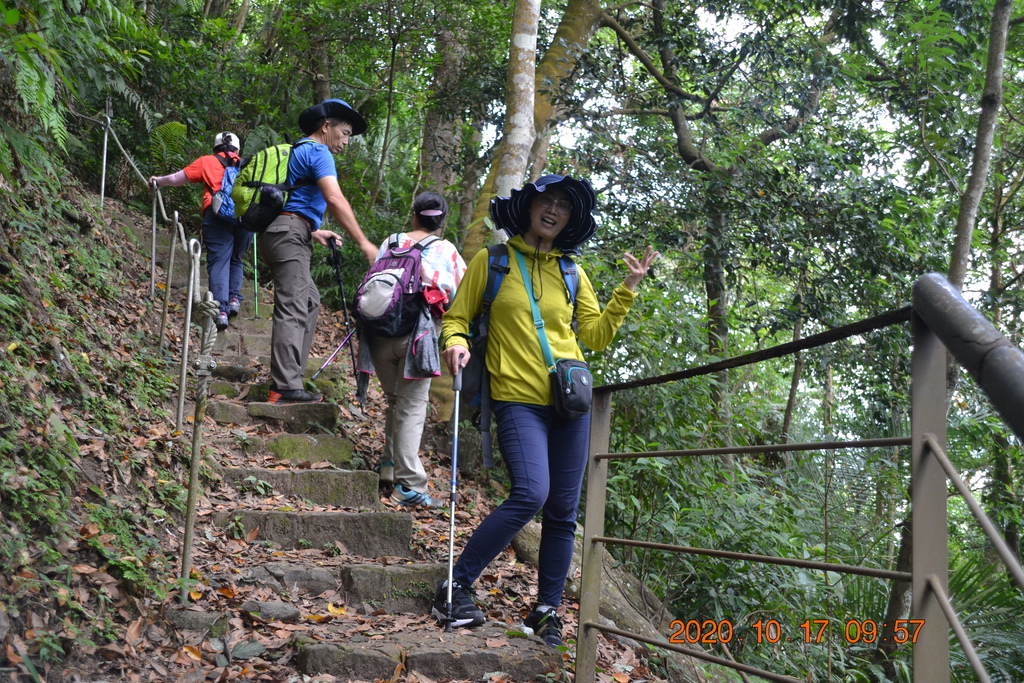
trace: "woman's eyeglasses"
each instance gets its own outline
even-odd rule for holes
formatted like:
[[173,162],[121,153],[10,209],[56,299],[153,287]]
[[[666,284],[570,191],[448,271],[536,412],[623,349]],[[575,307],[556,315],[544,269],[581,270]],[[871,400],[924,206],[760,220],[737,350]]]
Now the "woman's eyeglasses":
[[553,209],[560,213],[570,213],[572,209],[572,204],[570,201],[563,199],[557,199],[541,195],[534,200],[536,202],[542,207],[546,209]]

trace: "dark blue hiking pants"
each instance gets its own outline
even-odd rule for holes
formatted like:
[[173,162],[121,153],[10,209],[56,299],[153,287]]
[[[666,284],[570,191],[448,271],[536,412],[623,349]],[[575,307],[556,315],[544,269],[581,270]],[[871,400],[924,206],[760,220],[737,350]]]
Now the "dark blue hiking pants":
[[508,499],[488,515],[475,531],[465,547],[453,572],[453,578],[467,588],[478,578],[488,564],[506,548],[513,538],[539,511],[543,511],[538,573],[538,597],[541,604],[556,606],[560,604],[573,553],[577,512],[589,446],[590,414],[569,421],[559,417],[553,407],[498,401],[493,410],[497,419],[499,446],[509,472],[511,489]]
[[209,288],[215,300],[219,302],[221,311],[227,313],[229,300],[235,298],[240,301],[244,300],[241,290],[243,279],[243,262],[247,252],[252,244],[254,234],[243,229],[232,221],[221,218],[208,208],[203,214],[202,229],[204,246],[206,253]]

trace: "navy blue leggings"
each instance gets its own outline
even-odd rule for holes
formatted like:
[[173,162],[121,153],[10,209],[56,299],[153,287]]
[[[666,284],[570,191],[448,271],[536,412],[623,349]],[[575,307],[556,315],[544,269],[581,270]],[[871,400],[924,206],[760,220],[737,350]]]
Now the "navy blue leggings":
[[560,606],[563,591],[573,552],[577,513],[589,447],[590,414],[569,421],[559,417],[553,407],[509,402],[495,402],[494,412],[497,419],[499,445],[509,473],[511,488],[509,497],[483,520],[466,545],[454,569],[453,578],[464,586],[470,586],[492,560],[506,548],[516,534],[542,509],[542,534],[539,552],[538,581],[538,596],[541,604]]
[[232,222],[217,216],[210,208],[203,215],[202,229],[204,245],[207,257],[208,285],[213,297],[219,302],[221,311],[227,313],[230,298],[244,299],[241,290],[243,279],[243,262],[247,251],[252,245],[254,234],[243,229]]

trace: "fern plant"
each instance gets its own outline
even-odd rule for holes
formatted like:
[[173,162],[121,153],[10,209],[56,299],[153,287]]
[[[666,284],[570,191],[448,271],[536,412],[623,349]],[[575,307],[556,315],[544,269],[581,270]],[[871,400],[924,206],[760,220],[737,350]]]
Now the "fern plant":
[[194,146],[189,139],[187,126],[179,122],[169,122],[156,127],[151,131],[149,141],[151,168],[156,169],[173,169],[182,168],[193,158]]

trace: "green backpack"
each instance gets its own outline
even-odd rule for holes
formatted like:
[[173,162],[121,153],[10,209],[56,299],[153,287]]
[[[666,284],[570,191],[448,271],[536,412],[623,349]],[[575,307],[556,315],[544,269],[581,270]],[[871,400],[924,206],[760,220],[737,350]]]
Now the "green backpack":
[[246,230],[257,233],[263,233],[283,210],[288,197],[288,193],[300,187],[316,184],[314,179],[304,178],[291,185],[287,183],[288,165],[292,151],[297,145],[310,140],[302,140],[294,145],[285,143],[263,149],[244,163],[235,180],[231,196],[235,206],[235,215]]

